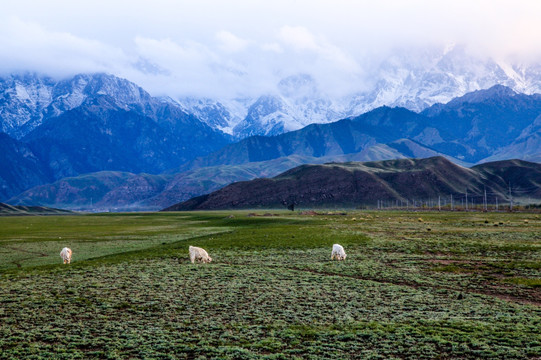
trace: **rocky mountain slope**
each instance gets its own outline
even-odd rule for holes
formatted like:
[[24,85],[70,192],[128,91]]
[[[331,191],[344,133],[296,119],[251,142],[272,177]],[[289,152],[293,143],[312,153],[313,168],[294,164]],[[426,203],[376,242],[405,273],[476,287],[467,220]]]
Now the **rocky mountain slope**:
[[117,107],[127,110],[135,109],[148,115],[156,105],[156,101],[144,90],[130,81],[106,74],[80,74],[70,78],[58,81],[49,77],[28,73],[26,74],[16,74],[0,79],[0,131],[4,132],[17,139],[21,138],[50,118],[58,116],[67,111],[77,108],[88,99],[97,96],[109,96]]
[[166,211],[232,209],[251,208],[270,208],[283,207],[293,204],[298,207],[343,207],[374,206],[378,201],[397,202],[411,202],[453,195],[456,201],[465,196],[466,188],[471,196],[481,196],[486,188],[492,199],[497,198],[501,201],[506,199],[508,181],[514,181],[515,188],[528,190],[521,195],[541,199],[541,189],[537,186],[541,181],[541,165],[517,160],[483,164],[470,169],[459,166],[440,156],[421,160],[407,159],[362,163],[332,163],[321,165],[302,165],[270,179],[259,179],[234,183],[212,193],[188,200],[165,209]]
[[[539,156],[541,149],[535,142],[540,138],[539,117],[541,110],[539,96],[518,94],[507,88],[497,86],[490,89],[470,93],[447,104],[437,104],[420,114],[401,108],[382,107],[357,117],[328,124],[312,124],[300,130],[270,137],[254,136],[224,147],[217,151],[166,171],[162,186],[151,187],[138,198],[132,197],[138,186],[127,178],[107,188],[107,192],[72,190],[85,195],[70,205],[64,198],[62,181],[46,186],[48,196],[44,197],[43,187],[31,189],[9,200],[17,204],[39,204],[75,208],[90,207],[90,198],[102,208],[126,208],[159,209],[195,196],[211,192],[232,182],[260,177],[272,177],[290,168],[304,163],[319,164],[327,162],[364,161],[405,158],[420,158],[443,156],[458,164],[469,166],[476,162],[486,162],[484,155],[514,158]],[[30,140],[25,146],[30,146],[42,158],[57,160],[46,167],[73,177],[83,169],[112,170],[132,171],[157,173],[180,158],[182,153],[175,145],[184,141],[162,141],[168,137],[159,132],[151,132],[135,153],[139,155],[132,159],[126,150],[152,123],[150,117],[133,121],[134,111],[117,118],[118,112],[113,106],[109,110],[107,98],[103,97],[98,107],[104,111],[95,119],[83,116],[86,122],[79,124],[75,119],[72,127],[55,126],[56,123],[73,112],[86,110],[86,105],[64,114],[25,137]],[[81,137],[79,148],[85,148],[78,155],[70,141]],[[63,138],[63,131],[67,129],[80,135]],[[496,136],[504,140],[497,149],[493,140]],[[43,152],[41,148],[54,149],[54,153]],[[152,156],[146,156],[145,150],[153,149]],[[94,178],[99,184],[102,175],[96,174]],[[35,141],[32,137],[35,132],[40,134]],[[87,140],[83,134],[93,134]],[[104,157],[110,149],[116,150]],[[496,129],[480,130],[491,126]]]
[[50,208],[38,206],[13,206],[8,204],[0,203],[0,216],[15,216],[38,215],[40,216],[45,215],[72,215],[77,213],[67,210]]
[[[187,108],[169,99],[152,97],[136,85],[109,75],[97,74],[76,77],[61,82],[35,77],[12,77],[3,97],[17,97],[6,103],[0,103],[0,123],[8,129],[13,111],[18,105],[30,120],[11,128],[12,135],[0,135],[1,160],[4,165],[0,171],[0,200],[11,198],[18,203],[66,204],[57,186],[53,186],[46,200],[31,187],[55,182],[66,177],[75,178],[82,174],[116,171],[132,174],[99,195],[81,197],[74,206],[86,206],[92,198],[101,198],[111,193],[101,205],[105,207],[128,206],[128,198],[136,206],[157,208],[214,190],[231,182],[263,176],[274,176],[287,169],[273,164],[321,163],[331,161],[362,161],[416,157],[444,156],[456,163],[467,165],[500,159],[519,158],[536,161],[541,158],[540,137],[541,96],[520,94],[502,85],[472,92],[444,104],[436,104],[419,113],[403,108],[380,107],[361,115],[326,124],[311,124],[299,130],[273,136],[252,136],[233,144],[231,136],[213,129],[187,112]],[[282,99],[274,104],[288,113],[300,107],[315,120],[323,107],[337,115],[343,110],[320,91],[314,90],[314,80],[307,76],[286,78],[280,86]],[[212,120],[207,110],[214,109],[214,119],[224,120],[215,127],[231,130],[244,122],[225,118],[227,107],[213,108],[213,102],[192,99],[191,108],[198,108],[197,116],[209,115],[204,121]],[[141,173],[164,174],[159,186],[151,186],[144,196],[134,199],[131,194],[137,186],[128,179]],[[266,111],[262,103],[245,113],[250,116]],[[202,168],[211,166],[217,172],[215,176]],[[237,107],[247,103],[244,99],[228,106]],[[27,189],[33,190],[19,197],[13,197]],[[256,170],[268,165],[269,171]],[[25,81],[33,86],[21,87]],[[93,178],[99,183],[101,175]]]
[[219,148],[227,143],[226,138],[213,131],[193,117],[168,104],[163,104],[163,108],[156,111],[166,113],[160,121],[134,111],[128,111],[118,108],[109,96],[104,95],[85,100],[78,108],[66,112],[57,117],[52,118],[28,134],[22,139],[51,170],[55,179],[91,172],[106,170],[158,173],[183,163],[197,156]]
[[184,169],[195,168],[225,164],[231,165],[257,161],[263,161],[291,155],[296,155],[316,157],[357,153],[377,144],[391,142],[402,138],[413,137],[422,131],[424,127],[424,117],[406,109],[382,107],[353,119],[346,119],[328,124],[312,124],[300,130],[269,137],[253,136],[227,146],[216,152],[204,157],[198,158],[184,166]]
[[5,150],[1,155],[3,167],[0,171],[0,199],[5,199],[33,186],[47,183],[64,177],[105,170],[158,173],[179,165],[189,160],[221,148],[232,140],[230,136],[211,128],[173,103],[152,97],[141,88],[126,80],[103,74],[79,75],[67,80],[56,82],[51,79],[31,75],[13,76],[0,82],[4,92],[0,94],[0,127],[5,131],[0,138],[0,147]]
[[[536,120],[541,113],[541,94],[528,95],[517,93],[511,89],[500,85],[496,85],[490,89],[475,91],[453,100],[446,104],[436,104],[420,113],[428,117],[431,128],[438,131],[433,135],[429,145],[434,149],[469,162],[477,162],[492,155],[515,142],[519,142],[536,136],[539,132],[539,126],[535,125]],[[530,148],[529,155],[536,152],[535,148]],[[537,148],[537,153],[541,153],[541,148]],[[418,139],[422,142],[426,139]]]
[[285,77],[277,83],[274,90],[240,101],[228,99],[205,99],[204,105],[187,99],[179,99],[180,103],[185,105],[188,112],[195,113],[211,126],[215,126],[239,138],[243,138],[254,135],[277,135],[284,132],[300,129],[312,123],[329,123],[348,117],[354,117],[382,106],[403,107],[413,111],[419,112],[437,103],[446,103],[453,99],[474,91],[489,88],[495,85],[503,85],[519,93],[530,94],[541,93],[541,67],[535,63],[530,65],[474,56],[462,46],[451,45],[444,48],[406,49],[397,49],[382,60],[365,65],[365,72],[370,75],[363,80],[363,89],[339,95],[333,94],[309,74],[294,74]]
[[[269,137],[253,136],[227,146],[216,152],[194,160],[183,167],[185,169],[224,164],[239,164],[252,161],[262,161],[294,154],[317,157],[340,154],[357,153],[377,144],[388,144],[406,138],[433,152],[432,156],[438,153],[470,164],[496,159],[520,158],[525,159],[538,159],[541,154],[541,147],[536,146],[541,130],[538,118],[541,114],[541,94],[530,95],[520,94],[507,87],[497,85],[489,89],[475,91],[453,100],[446,104],[436,104],[421,113],[417,113],[403,108],[381,107],[356,117],[350,118],[327,124],[313,124],[299,130]],[[407,150],[395,143],[393,149],[399,150]],[[517,149],[524,149],[523,154]],[[505,154],[514,155],[506,158]]]
[[52,181],[47,168],[25,143],[15,140],[4,133],[0,133],[0,199],[7,199],[23,191],[36,185],[46,183]]
[[105,171],[64,178],[53,183],[36,186],[25,191],[7,200],[8,203],[18,205],[33,204],[70,209],[99,211],[140,210],[158,210],[203,194],[217,190],[224,186],[236,181],[249,180],[260,177],[272,177],[299,165],[307,163],[322,163],[330,161],[344,161],[356,159],[367,159],[361,153],[349,156],[325,157],[315,158],[294,155],[287,157],[261,162],[254,162],[238,165],[225,165],[201,168],[174,174],[166,173],[161,175],[137,174],[122,172]]

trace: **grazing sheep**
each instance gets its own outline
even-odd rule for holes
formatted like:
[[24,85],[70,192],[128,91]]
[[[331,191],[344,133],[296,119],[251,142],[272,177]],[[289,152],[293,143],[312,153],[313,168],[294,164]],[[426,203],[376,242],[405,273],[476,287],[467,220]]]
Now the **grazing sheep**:
[[190,259],[193,264],[196,260],[201,262],[204,263],[209,263],[213,260],[212,259],[204,249],[197,247],[189,246],[189,251]]
[[335,260],[334,259],[341,261],[339,260],[345,260],[347,255],[346,254],[343,247],[342,246],[338,244],[334,244],[332,249],[331,260]]
[[72,255],[72,250],[69,248],[66,247],[61,250],[60,255],[63,260],[63,263],[66,264],[70,264]]

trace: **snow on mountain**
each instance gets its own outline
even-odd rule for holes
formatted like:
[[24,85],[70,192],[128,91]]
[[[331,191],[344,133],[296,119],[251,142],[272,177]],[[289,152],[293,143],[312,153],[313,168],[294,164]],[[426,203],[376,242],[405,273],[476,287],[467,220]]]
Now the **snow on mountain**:
[[219,99],[184,97],[176,102],[186,111],[193,114],[208,125],[229,134],[242,138],[253,135],[273,135],[299,129],[312,123],[325,123],[338,120],[346,116],[345,106],[341,106],[320,90],[316,82],[309,74],[299,74],[284,78],[277,85],[276,91],[253,98]]
[[225,100],[215,100],[208,98],[185,97],[174,102],[185,111],[193,115],[206,124],[225,133],[233,135],[233,128],[247,116],[248,108],[253,99],[247,98],[241,98]]
[[380,106],[400,106],[419,112],[436,103],[445,103],[454,98],[475,90],[485,89],[497,84],[505,85],[514,88],[516,84],[497,63],[490,59],[482,59],[469,55],[462,46],[454,46],[446,49],[442,52],[430,49],[418,52],[397,52],[386,59],[374,70],[375,76],[378,80],[374,88],[366,92],[355,95],[351,102],[351,114],[361,113]]
[[52,102],[52,89],[55,83],[51,78],[26,75],[20,76],[14,75],[0,80],[0,131],[7,133],[17,138],[21,138],[24,134],[19,129],[28,123],[37,123],[41,121],[43,117],[42,111]]
[[146,112],[152,112],[149,107],[152,102],[149,94],[137,85],[127,80],[110,75],[102,74],[80,74],[68,79],[56,81],[51,78],[41,76],[34,74],[23,74],[0,78],[0,131],[19,139],[41,124],[45,119],[58,116],[67,111],[78,107],[89,97],[99,95],[107,95],[111,97],[117,106],[127,109],[136,109]]
[[[517,92],[526,94],[541,93],[541,65],[511,62],[506,60],[485,58],[473,55],[462,46],[451,45],[444,48],[398,49],[381,60],[366,64],[364,72],[368,74],[362,91],[342,96],[330,95],[337,89],[327,89],[309,74],[293,74],[278,81],[274,90],[261,94],[252,94],[241,98],[219,99],[189,97],[161,99],[193,115],[212,128],[239,138],[255,135],[274,135],[298,129],[313,123],[329,123],[343,118],[354,117],[381,106],[402,107],[419,112],[437,103],[443,103],[477,90],[486,89],[498,84],[506,86]],[[155,104],[149,94],[135,84],[111,75],[99,74],[84,74],[60,81],[41,76],[26,74],[0,78],[0,130],[19,139],[49,118],[54,117],[79,106],[90,96],[110,95],[118,107],[138,110],[148,116],[153,116]]]
[[233,130],[233,134],[241,138],[254,135],[275,135],[299,129],[313,123],[327,123],[336,121],[347,116],[347,112],[339,99],[335,100],[320,90],[318,84],[310,75],[300,74],[283,78],[278,84],[276,93],[261,96],[248,108],[247,115]]
[[446,103],[454,98],[476,90],[487,89],[497,84],[504,85],[518,92],[528,94],[541,93],[541,66],[518,64],[470,55],[464,47],[452,45],[442,49],[429,48],[420,50],[398,50],[380,62],[369,66],[366,72],[372,74],[368,81],[368,90],[341,97],[331,97],[310,74],[300,74],[289,76],[278,82],[275,92],[262,95],[251,100],[247,99],[235,110],[225,105],[225,100],[201,100],[179,101],[186,105],[186,110],[193,113],[211,126],[222,130],[241,138],[253,135],[275,135],[280,133],[299,129],[312,123],[327,123],[343,118],[356,116],[381,106],[402,107],[419,112],[436,103]]

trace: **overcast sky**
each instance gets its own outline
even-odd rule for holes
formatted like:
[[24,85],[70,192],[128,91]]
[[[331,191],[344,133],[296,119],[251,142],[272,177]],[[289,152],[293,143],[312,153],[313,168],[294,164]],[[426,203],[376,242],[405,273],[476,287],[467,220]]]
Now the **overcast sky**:
[[535,0],[380,0],[376,1],[316,0],[192,0],[188,1],[158,0],[145,1],[139,0],[16,0],[2,4],[0,19],[0,72],[35,71],[58,77],[84,72],[103,71],[133,80],[155,95],[202,95],[223,97],[254,94],[272,90],[280,78],[297,73],[309,73],[323,85],[351,92],[365,80],[371,64],[380,61],[396,48],[442,48],[451,44],[462,44],[478,56],[532,60],[541,56],[541,1]]

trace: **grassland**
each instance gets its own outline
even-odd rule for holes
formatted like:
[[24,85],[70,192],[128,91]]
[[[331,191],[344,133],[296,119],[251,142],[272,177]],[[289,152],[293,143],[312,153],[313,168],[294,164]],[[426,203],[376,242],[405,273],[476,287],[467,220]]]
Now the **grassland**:
[[[309,214],[277,212],[276,216],[250,216],[244,212],[153,213],[0,218],[0,359],[118,359],[135,358],[158,359],[246,359],[257,358],[280,359],[479,359],[541,359],[541,220],[537,214],[513,213],[456,213],[358,212]],[[214,259],[213,263],[193,265],[188,260],[187,245],[203,246]],[[330,262],[331,244],[340,242],[349,254],[345,262]],[[61,265],[59,251],[66,245],[74,251],[72,265]]]

